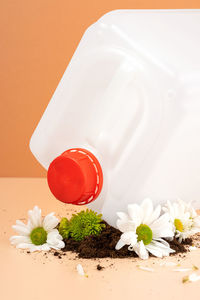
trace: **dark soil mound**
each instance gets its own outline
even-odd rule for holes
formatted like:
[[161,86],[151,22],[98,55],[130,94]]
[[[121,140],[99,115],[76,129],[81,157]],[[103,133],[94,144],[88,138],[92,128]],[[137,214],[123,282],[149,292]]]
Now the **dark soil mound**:
[[[79,258],[102,258],[109,257],[114,258],[137,257],[136,253],[132,251],[129,251],[127,246],[125,246],[119,250],[115,250],[115,246],[120,238],[121,232],[113,227],[104,222],[106,226],[102,231],[99,236],[90,236],[86,237],[83,241],[78,242],[70,238],[65,240],[65,248],[61,250],[65,252],[70,251],[77,253]],[[184,243],[180,244],[175,238],[170,244],[169,246],[177,252],[174,254],[187,252],[187,248],[186,245],[192,245],[192,239],[187,239]]]
[[178,253],[183,253],[189,251],[187,250],[187,246],[193,245],[192,244],[192,239],[190,238],[184,239],[186,240],[181,242],[183,243],[179,243],[177,239],[174,238],[170,243],[169,241],[170,247],[170,248],[176,251],[174,254],[171,255],[174,255]]

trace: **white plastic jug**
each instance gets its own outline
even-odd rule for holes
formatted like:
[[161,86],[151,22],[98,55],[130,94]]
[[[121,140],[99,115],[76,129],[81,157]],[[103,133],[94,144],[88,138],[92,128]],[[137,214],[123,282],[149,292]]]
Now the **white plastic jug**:
[[103,213],[103,218],[115,227],[116,211],[126,211],[127,204],[135,202],[140,203],[144,197],[151,197],[155,204],[181,197],[184,201],[194,200],[194,205],[199,208],[200,200],[200,10],[117,10],[106,14],[86,31],[48,106],[31,139],[30,146],[32,152],[45,169],[49,168],[48,177],[50,189],[58,199],[65,202],[83,204],[91,202],[88,206],[98,212]]

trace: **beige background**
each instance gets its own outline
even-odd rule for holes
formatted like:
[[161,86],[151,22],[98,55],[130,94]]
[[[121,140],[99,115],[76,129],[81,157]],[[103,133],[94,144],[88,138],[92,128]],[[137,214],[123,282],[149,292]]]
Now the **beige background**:
[[62,75],[86,28],[104,14],[110,10],[122,8],[200,8],[200,4],[199,0],[125,0],[103,0],[99,1],[93,0],[79,0],[75,1],[63,0],[2,0],[0,12],[0,34],[1,38],[0,49],[0,110],[1,114],[0,121],[0,139],[1,143],[0,152],[0,176],[35,177],[45,176],[45,171],[39,165],[31,154],[28,147],[29,139],[52,95]]

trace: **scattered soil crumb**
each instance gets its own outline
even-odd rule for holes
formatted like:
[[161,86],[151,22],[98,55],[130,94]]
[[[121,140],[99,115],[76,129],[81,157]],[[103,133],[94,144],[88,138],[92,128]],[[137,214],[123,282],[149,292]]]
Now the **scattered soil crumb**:
[[103,269],[104,267],[99,264],[97,266],[97,270],[99,270],[99,271]]

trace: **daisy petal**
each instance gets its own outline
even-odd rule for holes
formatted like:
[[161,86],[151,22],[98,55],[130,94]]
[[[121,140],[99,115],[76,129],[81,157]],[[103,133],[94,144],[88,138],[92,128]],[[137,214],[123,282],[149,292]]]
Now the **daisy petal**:
[[27,227],[26,223],[25,225],[21,220],[16,220],[16,224],[22,226]]
[[163,207],[163,211],[169,213],[170,216],[172,221],[175,219],[174,211],[173,206],[169,200],[168,199],[166,206],[167,207]]
[[149,257],[148,251],[146,249],[144,245],[143,241],[138,242],[135,246],[134,244],[133,248],[134,250],[138,256],[142,259],[148,259]]
[[159,248],[154,246],[155,245],[150,244],[146,246],[147,250],[152,254],[157,257],[163,258],[161,257],[163,257],[162,252]]
[[167,226],[169,227],[163,227],[165,226],[161,227],[163,228],[155,227],[152,229],[153,233],[153,239],[157,239],[161,237],[170,239],[173,239],[174,233],[171,227]]
[[44,229],[48,232],[55,228],[58,225],[59,221],[54,215],[54,213],[52,213],[48,214],[44,219],[43,224]]
[[10,239],[10,241],[12,245],[16,245],[22,243],[31,243],[31,241],[29,237],[27,236],[12,236]]
[[32,209],[34,210],[29,210],[28,213],[29,219],[31,223],[33,228],[40,227],[42,226],[41,215],[41,209],[40,209],[36,206]]
[[45,251],[49,251],[50,250],[50,246],[46,243],[42,245],[40,245],[40,250]]
[[142,222],[143,224],[147,224],[147,225],[149,224],[149,220],[153,212],[153,207],[152,200],[149,198],[145,198],[147,199],[144,199],[141,205],[141,207],[143,211],[143,218]]
[[168,243],[166,242],[162,239],[159,240],[161,241],[158,241],[152,240],[152,244],[155,246],[161,248],[159,249],[163,249],[169,252],[169,253],[173,253],[176,251],[172,249],[171,249]]
[[57,241],[59,242],[55,245],[50,245],[51,248],[57,250],[59,250],[65,247],[65,243],[62,241]]
[[31,249],[32,245],[33,244],[27,243],[20,243],[16,245],[16,248],[25,249]]
[[151,229],[153,233],[153,238],[166,237],[173,237],[174,235],[173,229],[172,225],[169,220],[169,214],[167,213],[165,213],[151,224]]
[[161,211],[161,207],[159,204],[152,213],[153,214],[149,217],[148,222],[148,224],[146,222],[146,225],[151,225],[153,222],[159,218]]
[[121,239],[125,244],[129,245],[133,245],[137,243],[137,234],[136,236],[135,232],[131,231],[128,231],[126,232],[121,235]]
[[40,249],[41,246],[36,246],[38,245],[31,244],[29,248],[29,250],[30,252],[41,251],[41,247]]
[[56,229],[52,230],[52,231],[48,233],[47,238],[47,243],[50,247],[55,249],[55,248],[57,249],[64,248],[65,245],[63,241],[62,242],[62,238],[57,229]]
[[143,214],[139,205],[137,204],[129,204],[128,207],[128,213],[132,221],[134,221],[134,222],[136,225],[136,227],[139,226],[140,223],[141,225]]
[[131,231],[131,230],[134,231],[136,230],[136,226],[134,222],[132,221],[125,221],[118,219],[116,224],[118,229],[122,232]]
[[120,250],[124,245],[125,247],[125,243],[122,241],[121,237],[120,239],[117,243],[115,247],[116,250]]
[[168,246],[167,245],[165,242],[164,244],[162,239],[162,242],[158,242],[153,240],[150,244],[146,246],[147,250],[155,256],[160,257],[169,256],[170,253],[174,253],[175,251]]
[[54,241],[57,241],[57,238],[61,236],[60,235],[57,229],[53,229],[52,231],[48,233],[47,237],[47,241],[48,243],[52,243],[53,245]]
[[155,240],[161,243],[167,247],[170,247],[168,242],[160,238],[156,239]]
[[12,227],[19,235],[23,235],[28,236],[30,233],[29,229],[27,227],[20,225],[13,225]]

